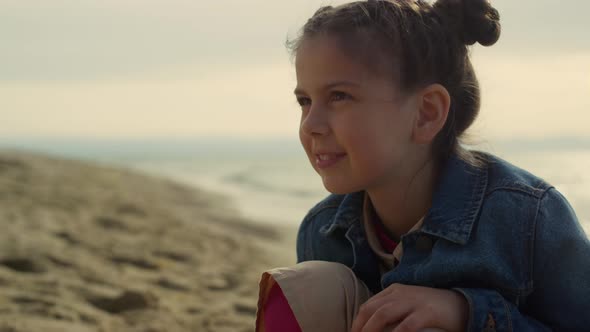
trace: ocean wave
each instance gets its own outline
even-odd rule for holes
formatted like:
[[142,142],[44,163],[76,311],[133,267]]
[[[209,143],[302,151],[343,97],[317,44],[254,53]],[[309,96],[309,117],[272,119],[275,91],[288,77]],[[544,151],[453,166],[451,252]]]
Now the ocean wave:
[[299,198],[306,198],[316,196],[319,194],[315,191],[296,188],[288,187],[283,184],[274,185],[259,178],[254,173],[247,171],[243,171],[235,173],[223,177],[221,181],[260,192],[273,193],[279,193],[287,196]]

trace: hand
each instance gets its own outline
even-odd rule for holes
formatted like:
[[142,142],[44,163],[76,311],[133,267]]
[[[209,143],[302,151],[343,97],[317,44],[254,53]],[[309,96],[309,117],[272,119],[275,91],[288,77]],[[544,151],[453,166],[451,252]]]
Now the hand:
[[467,300],[461,293],[450,290],[398,284],[393,284],[371,298],[361,306],[352,326],[351,332],[411,332],[420,331],[425,328],[438,328],[450,332],[461,332],[465,331],[469,313],[469,306]]

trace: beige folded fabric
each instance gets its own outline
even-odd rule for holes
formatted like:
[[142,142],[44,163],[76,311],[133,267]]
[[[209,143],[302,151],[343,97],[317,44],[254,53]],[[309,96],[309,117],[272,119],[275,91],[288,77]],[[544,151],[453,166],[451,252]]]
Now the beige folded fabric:
[[[273,331],[265,331],[263,324],[263,309],[266,298],[275,282],[279,284],[303,332],[349,332],[352,326],[353,321],[362,303],[368,300],[372,295],[364,283],[357,278],[352,270],[343,264],[323,261],[306,261],[291,267],[275,268],[264,273],[260,282],[260,290],[256,326],[256,332],[275,332]],[[445,332],[439,329],[424,329],[420,332]],[[388,326],[384,332],[392,331],[395,326]]]
[[[260,283],[261,298],[265,298],[275,281],[279,284],[303,332],[349,331],[352,325],[353,320],[361,304],[371,296],[371,292],[354,274],[347,266],[338,263],[321,261],[307,261],[291,267],[276,268],[265,272]],[[263,331],[260,327],[263,322],[262,315],[263,301],[259,301],[259,307],[257,321],[257,331]]]

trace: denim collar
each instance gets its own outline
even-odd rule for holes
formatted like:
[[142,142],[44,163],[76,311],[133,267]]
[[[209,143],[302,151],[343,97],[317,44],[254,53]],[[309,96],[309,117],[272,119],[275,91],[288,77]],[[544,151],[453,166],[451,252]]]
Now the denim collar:
[[[446,163],[434,193],[432,205],[425,217],[421,232],[445,239],[454,243],[463,245],[468,242],[474,224],[479,214],[485,194],[488,178],[487,162],[483,166],[477,167],[463,160],[458,155],[453,155]],[[330,233],[337,228],[344,229],[350,229],[353,224],[359,223],[362,212],[364,192],[361,191],[345,195],[331,223],[326,226],[326,233]],[[472,151],[475,155],[487,161],[485,153]]]

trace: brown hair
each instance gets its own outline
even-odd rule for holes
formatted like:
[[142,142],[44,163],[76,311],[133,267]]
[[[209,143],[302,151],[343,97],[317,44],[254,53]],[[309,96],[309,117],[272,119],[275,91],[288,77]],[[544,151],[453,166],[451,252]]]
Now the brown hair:
[[379,73],[389,70],[393,76],[394,81],[403,93],[410,92],[433,83],[439,83],[447,89],[451,97],[451,105],[446,123],[433,142],[433,150],[436,158],[441,161],[445,160],[454,152],[466,152],[460,149],[459,138],[476,118],[480,107],[480,96],[479,85],[468,54],[468,46],[477,42],[485,46],[493,45],[498,39],[500,34],[499,14],[487,0],[439,0],[432,4],[423,0],[369,0],[349,3],[335,7],[329,6],[321,7],[305,24],[298,38],[287,43],[288,47],[294,55],[305,39],[325,33],[335,37],[345,52],[363,62],[369,69]]

